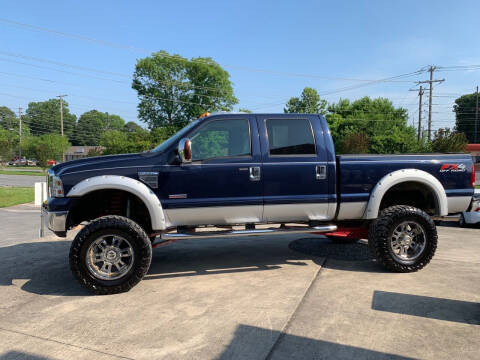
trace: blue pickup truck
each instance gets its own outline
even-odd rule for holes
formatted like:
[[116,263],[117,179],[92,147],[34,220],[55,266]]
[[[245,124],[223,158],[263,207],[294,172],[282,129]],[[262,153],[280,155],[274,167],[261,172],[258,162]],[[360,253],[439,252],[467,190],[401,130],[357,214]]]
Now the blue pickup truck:
[[210,115],[194,121],[154,149],[143,153],[97,157],[67,162],[53,167],[48,174],[48,199],[42,211],[49,228],[59,236],[66,236],[67,231],[80,224],[85,224],[72,242],[70,253],[71,270],[80,283],[98,294],[109,294],[127,291],[140,281],[149,269],[153,247],[183,239],[293,233],[330,233],[343,228],[359,228],[368,231],[368,241],[373,257],[394,272],[409,272],[419,270],[432,259],[437,245],[436,227],[431,217],[463,212],[478,204],[472,204],[475,178],[471,156],[464,154],[376,155],[335,155],[334,145],[325,117],[315,114],[266,114],[222,113]]

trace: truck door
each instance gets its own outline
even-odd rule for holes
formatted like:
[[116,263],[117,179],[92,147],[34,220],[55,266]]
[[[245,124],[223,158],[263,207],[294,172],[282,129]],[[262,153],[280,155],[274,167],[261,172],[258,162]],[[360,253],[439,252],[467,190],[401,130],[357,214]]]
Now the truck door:
[[257,126],[254,116],[246,114],[236,115],[215,116],[186,136],[190,138],[192,143],[192,163],[166,167],[162,170],[168,172],[168,176],[160,176],[165,179],[165,183],[159,186],[161,202],[172,225],[227,224],[257,222],[262,221],[263,201],[263,193],[261,167],[261,157]]
[[322,221],[331,219],[335,216],[329,212],[329,193],[327,171],[327,156],[319,117],[314,115],[295,115],[283,114],[281,115],[257,115],[257,124],[259,128],[263,166],[264,198],[264,221],[272,222],[317,220]]

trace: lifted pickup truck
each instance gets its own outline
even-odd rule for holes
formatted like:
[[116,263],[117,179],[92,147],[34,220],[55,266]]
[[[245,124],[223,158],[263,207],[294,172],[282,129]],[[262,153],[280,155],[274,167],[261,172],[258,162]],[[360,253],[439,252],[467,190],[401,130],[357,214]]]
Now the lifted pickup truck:
[[72,242],[70,253],[71,270],[80,283],[98,294],[109,294],[127,291],[139,282],[150,268],[153,247],[181,239],[311,232],[328,234],[351,227],[368,231],[368,240],[373,256],[388,269],[397,272],[411,272],[423,268],[433,257],[437,244],[436,227],[431,217],[463,212],[471,208],[475,180],[471,156],[465,154],[381,155],[359,155],[335,156],[333,141],[324,116],[312,114],[234,114],[222,113],[205,117],[194,121],[154,149],[144,153],[98,157],[67,162],[53,167],[48,174],[48,199],[43,208],[48,227],[59,236],[66,236],[66,231],[81,223],[86,223]]

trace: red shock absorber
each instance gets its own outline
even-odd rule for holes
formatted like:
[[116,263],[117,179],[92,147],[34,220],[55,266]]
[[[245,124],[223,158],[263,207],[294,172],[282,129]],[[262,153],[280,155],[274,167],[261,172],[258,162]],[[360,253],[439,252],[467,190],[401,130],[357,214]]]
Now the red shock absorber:
[[115,193],[110,199],[109,207],[109,211],[108,212],[113,215],[121,215],[122,213],[122,194],[118,193]]

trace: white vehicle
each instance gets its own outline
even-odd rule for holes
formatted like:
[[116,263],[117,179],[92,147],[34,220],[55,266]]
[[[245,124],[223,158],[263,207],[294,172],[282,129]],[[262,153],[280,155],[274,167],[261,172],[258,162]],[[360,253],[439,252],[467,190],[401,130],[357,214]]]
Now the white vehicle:
[[471,209],[471,211],[465,212],[461,212],[459,220],[459,224],[461,227],[465,227],[469,225],[473,225],[480,224],[480,189],[476,189],[473,198],[473,205]]

